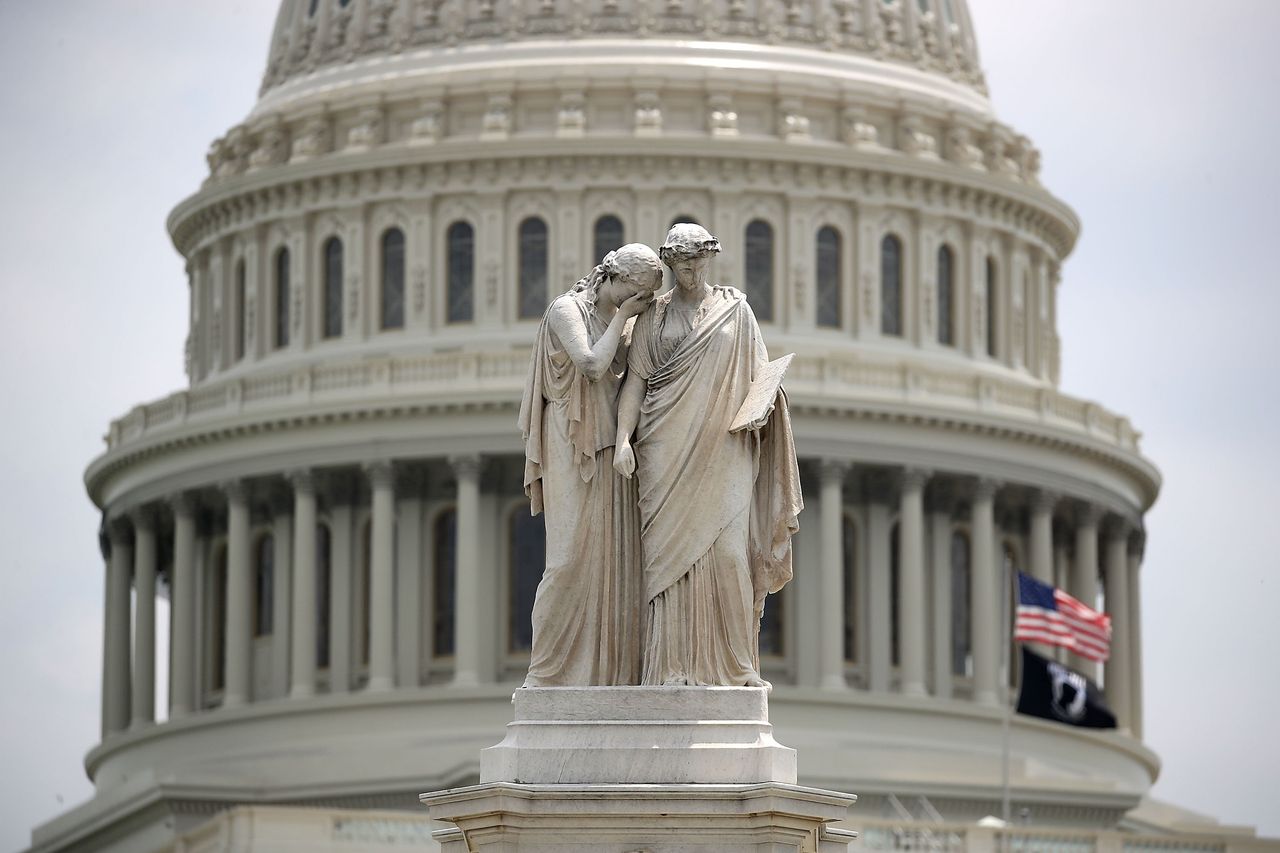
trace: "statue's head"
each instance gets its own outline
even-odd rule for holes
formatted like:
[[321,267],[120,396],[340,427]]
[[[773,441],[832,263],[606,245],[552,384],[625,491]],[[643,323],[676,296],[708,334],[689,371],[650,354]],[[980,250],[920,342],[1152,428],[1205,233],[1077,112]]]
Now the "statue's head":
[[677,261],[701,258],[708,258],[721,251],[719,241],[703,227],[695,223],[676,223],[670,229],[664,243],[659,252],[662,262],[672,269]]
[[651,296],[661,287],[663,279],[662,265],[657,254],[649,246],[638,243],[631,243],[607,254],[588,276],[580,280],[572,290],[576,292],[589,291],[593,302],[598,300],[602,289],[610,288],[612,301],[617,304],[638,293],[645,293]]
[[663,278],[662,267],[658,256],[649,246],[639,243],[630,243],[607,254],[601,264],[607,277],[637,292],[654,292],[661,287]]

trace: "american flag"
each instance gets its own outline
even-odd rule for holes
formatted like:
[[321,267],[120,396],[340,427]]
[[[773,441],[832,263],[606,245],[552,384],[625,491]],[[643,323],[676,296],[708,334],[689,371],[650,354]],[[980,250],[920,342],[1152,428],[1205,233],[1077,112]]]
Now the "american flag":
[[1020,572],[1018,576],[1019,598],[1014,629],[1014,640],[1036,642],[1064,647],[1083,657],[1100,662],[1108,660],[1111,634],[1111,618],[1106,614],[1094,610],[1062,591]]

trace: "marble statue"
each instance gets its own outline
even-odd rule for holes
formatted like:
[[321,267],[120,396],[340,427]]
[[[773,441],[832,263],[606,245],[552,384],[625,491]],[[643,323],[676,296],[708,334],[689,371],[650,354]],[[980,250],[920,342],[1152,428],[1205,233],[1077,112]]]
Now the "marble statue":
[[[706,685],[768,687],[759,672],[758,632],[766,594],[778,591],[791,577],[791,540],[802,504],[799,474],[785,395],[777,385],[781,372],[770,367],[757,321],[742,291],[708,283],[709,266],[720,242],[698,224],[674,224],[660,250],[661,260],[674,272],[675,288],[659,297],[635,320],[626,376],[619,399],[614,467],[626,478],[636,478],[642,535],[644,623],[641,684],[650,685]],[[737,431],[730,431],[762,372],[773,373],[773,390],[757,416]]]
[[650,304],[663,276],[658,256],[647,245],[630,244],[608,254],[590,274],[552,302],[539,327],[519,417],[526,453],[524,484],[534,514],[545,514],[546,565],[534,599],[530,664],[524,687],[638,684],[643,611],[636,484],[617,475],[613,466],[617,400],[626,364],[626,339],[632,320]]

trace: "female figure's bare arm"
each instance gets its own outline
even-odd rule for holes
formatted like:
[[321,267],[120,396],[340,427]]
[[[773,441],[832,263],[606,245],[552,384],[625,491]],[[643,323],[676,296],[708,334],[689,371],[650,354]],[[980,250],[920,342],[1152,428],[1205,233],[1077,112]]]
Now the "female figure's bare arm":
[[618,428],[615,445],[614,468],[625,477],[630,478],[635,471],[636,462],[631,440],[639,418],[640,409],[646,390],[647,382],[632,369],[627,375],[619,395]]
[[618,308],[605,331],[593,347],[590,342],[588,331],[579,310],[568,299],[559,300],[553,304],[549,318],[550,325],[576,367],[591,381],[597,381],[603,377],[611,365],[617,352],[627,320],[643,311],[649,301],[648,294],[639,294],[629,298]]

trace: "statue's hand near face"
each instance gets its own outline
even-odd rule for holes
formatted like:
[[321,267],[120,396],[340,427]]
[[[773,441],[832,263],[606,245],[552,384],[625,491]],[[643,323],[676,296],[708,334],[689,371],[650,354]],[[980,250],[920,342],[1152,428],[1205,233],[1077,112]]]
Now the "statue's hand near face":
[[641,290],[624,300],[618,309],[618,313],[622,316],[624,320],[637,316],[645,310],[653,300],[653,292],[649,291]]
[[630,479],[634,473],[636,468],[636,461],[633,448],[630,442],[625,442],[615,447],[615,452],[613,465],[616,471],[625,478]]

